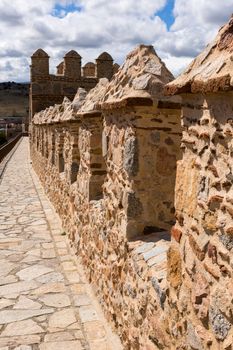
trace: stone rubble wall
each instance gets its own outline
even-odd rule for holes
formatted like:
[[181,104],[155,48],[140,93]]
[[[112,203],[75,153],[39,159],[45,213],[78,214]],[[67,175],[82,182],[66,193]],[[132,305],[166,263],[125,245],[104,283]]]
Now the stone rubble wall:
[[176,162],[181,156],[179,147],[181,134],[180,121],[180,111],[175,109],[157,109],[153,107],[137,107],[133,109],[122,109],[114,111],[108,110],[104,113],[104,142],[108,144],[108,149],[106,157],[108,176],[104,186],[104,190],[109,198],[109,216],[114,218],[116,212],[119,216],[123,211],[126,215],[126,223],[122,222],[122,230],[125,230],[127,238],[131,238],[143,234],[147,234],[158,231],[160,229],[169,230],[174,223],[174,195],[176,168]]
[[[174,191],[176,171],[176,162],[180,157],[179,147],[181,134],[180,123],[180,109],[159,109],[155,107],[140,106],[112,111],[106,110],[103,114],[85,115],[74,121],[66,121],[50,124],[33,125],[32,132],[31,155],[34,168],[39,176],[46,192],[62,219],[64,230],[68,233],[73,244],[85,267],[90,281],[94,287],[108,319],[117,329],[127,349],[157,349],[160,345],[169,350],[169,337],[166,333],[163,318],[166,295],[167,252],[170,244],[169,230],[174,223]],[[71,169],[74,158],[79,161],[76,181],[71,183]],[[95,188],[100,189],[102,193],[97,192]],[[61,165],[61,155],[63,160]]]
[[202,95],[183,95],[182,117],[183,133],[181,144],[183,152],[183,159],[178,162],[175,201],[177,221],[171,232],[173,237],[173,241],[168,258],[168,265],[173,264],[174,271],[170,274],[168,309],[170,308],[170,329],[174,345],[185,348],[185,344],[193,349],[232,349],[233,339],[233,278],[232,273],[233,261],[233,146],[232,92]]
[[[164,97],[163,88],[173,77],[151,47],[142,45],[127,56],[127,60],[110,82],[103,81],[86,95],[80,88],[73,102],[65,99],[62,104],[51,107],[35,115],[32,126],[31,155],[34,167],[50,199],[61,217],[63,225],[84,265],[89,278],[109,320],[117,328],[126,349],[131,350],[175,349],[216,350],[231,350],[233,333],[232,232],[233,196],[232,91],[223,87],[221,92],[212,85],[213,91],[195,91],[183,89],[182,80],[178,78],[178,87],[173,83],[166,85],[171,94],[179,87],[182,94],[182,112],[178,101]],[[195,67],[205,76],[204,67]],[[192,73],[191,67],[185,75]],[[186,80],[190,86],[189,74]]]

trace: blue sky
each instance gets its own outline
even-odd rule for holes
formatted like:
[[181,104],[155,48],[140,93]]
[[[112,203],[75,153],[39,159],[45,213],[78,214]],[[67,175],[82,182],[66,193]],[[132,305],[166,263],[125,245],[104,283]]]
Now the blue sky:
[[30,56],[39,48],[43,49],[50,55],[50,72],[55,74],[55,68],[61,61],[65,53],[73,49],[77,51],[83,58],[82,63],[95,60],[101,52],[108,51],[117,63],[122,64],[127,54],[139,44],[146,44],[153,45],[157,53],[174,75],[178,75],[203,49],[215,36],[220,26],[227,22],[233,12],[233,0],[225,0],[221,2],[221,12],[219,8],[219,0],[104,0],[0,0],[0,81],[29,81]]
[[59,4],[55,4],[54,8],[52,12],[52,15],[59,18],[65,17],[68,13],[72,13],[79,12],[82,10],[82,6],[80,6],[73,4],[65,5]]
[[173,12],[175,0],[168,0],[164,8],[156,13],[166,24],[168,28],[169,30],[172,24],[173,24],[175,19],[174,18]]

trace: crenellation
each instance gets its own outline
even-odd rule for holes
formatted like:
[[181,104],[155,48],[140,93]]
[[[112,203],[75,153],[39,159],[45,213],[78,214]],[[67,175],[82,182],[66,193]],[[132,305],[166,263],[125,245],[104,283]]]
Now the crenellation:
[[49,57],[47,53],[43,50],[42,49],[38,49],[31,57],[31,64],[30,69],[31,67],[31,80],[32,82],[35,81],[40,77],[45,80],[48,79],[49,75]]
[[64,77],[67,77],[73,79],[71,80],[81,79],[81,61],[82,57],[76,52],[77,51],[71,50],[64,56]]
[[[195,59],[192,65],[192,69],[188,70],[166,87],[166,91],[171,94],[182,92],[183,103],[181,116],[184,127],[182,139],[182,146],[183,156],[177,167],[176,194],[175,204],[177,217],[182,217],[182,220],[177,220],[174,231],[181,231],[180,238],[176,244],[177,254],[185,257],[183,264],[183,274],[179,287],[174,293],[170,301],[175,307],[178,312],[176,320],[181,324],[189,322],[187,345],[192,346],[192,333],[196,328],[196,342],[202,345],[204,349],[231,349],[227,344],[232,344],[232,318],[229,314],[233,309],[225,300],[223,296],[228,289],[232,276],[232,268],[229,263],[232,257],[232,244],[229,235],[232,219],[226,209],[228,194],[232,188],[232,182],[229,182],[233,167],[231,154],[232,134],[231,118],[233,105],[231,88],[225,86],[226,81],[224,77],[232,72],[232,63],[229,51],[219,53],[219,47],[223,33],[227,32],[232,25],[232,20],[221,29],[214,43],[210,44],[206,50],[209,54],[203,53]],[[203,54],[208,62],[208,73],[203,68]],[[180,293],[187,296],[185,302],[181,302],[179,297]],[[183,86],[190,83],[190,90],[184,91]],[[232,301],[232,290],[227,297]],[[217,61],[221,67],[215,71]],[[181,338],[185,336],[184,330],[179,336]],[[178,344],[177,337],[172,343]],[[218,84],[224,80],[224,84]]]
[[82,69],[82,58],[76,51],[72,50],[65,55],[63,61],[58,65],[56,74],[50,74],[49,69],[49,57],[45,50],[39,49],[31,56],[31,75],[30,98],[30,119],[37,112],[55,104],[60,104],[65,96],[71,100],[73,100],[77,90],[80,87],[88,91],[95,87],[101,77],[111,79],[114,73],[113,70],[113,59],[109,54],[104,53],[97,58],[96,64],[89,62]]
[[[56,158],[63,157],[64,169],[59,165],[59,160],[54,166],[32,148],[33,159],[37,159],[34,165],[50,197],[63,220],[64,226],[83,260],[84,266],[89,266],[88,273],[89,279],[95,284],[98,295],[103,299],[104,309],[110,319],[117,314],[119,331],[126,334],[129,340],[131,332],[128,325],[134,322],[144,323],[144,327],[136,332],[132,341],[127,340],[129,347],[134,343],[142,345],[145,341],[149,344],[148,335],[153,333],[153,327],[148,325],[147,317],[152,321],[150,310],[158,314],[165,304],[166,286],[166,252],[169,247],[169,230],[175,222],[174,207],[174,191],[176,172],[176,162],[180,153],[179,149],[181,129],[179,121],[180,108],[158,108],[158,100],[170,100],[159,94],[150,94],[152,83],[158,84],[158,76],[151,75],[150,85],[145,85],[144,90],[138,91],[125,88],[125,92],[121,97],[122,101],[113,102],[112,95],[116,93],[113,88],[125,73],[123,65],[123,74],[120,70],[115,80],[110,82],[105,78],[100,80],[96,87],[86,95],[83,90],[79,89],[73,102],[65,99],[61,105],[48,108],[34,116],[34,127],[46,128],[51,127],[56,129]],[[144,300],[150,298],[145,311],[147,316],[143,321],[136,311],[127,312],[125,316],[120,312],[118,299],[123,295],[132,310],[135,306],[136,284],[142,285],[149,282],[149,289],[142,289],[138,303],[143,308]],[[149,55],[149,60],[163,66],[163,64],[151,47],[140,47],[134,52],[134,56]],[[135,250],[146,241],[152,247],[142,255],[131,248],[135,243]],[[70,178],[77,145],[79,156],[73,181]],[[125,79],[137,80],[137,74],[124,77]],[[142,73],[144,60],[141,58],[140,68]],[[166,72],[166,78],[172,79],[171,74]],[[122,107],[127,99],[128,106]],[[40,170],[47,168],[46,174]],[[102,268],[96,270],[96,264]],[[133,254],[127,255],[130,249]],[[168,170],[164,165],[166,161]],[[131,71],[137,73],[137,69]]]
[[[214,43],[201,54],[181,76],[175,79],[155,52],[152,46],[140,45],[128,55],[125,62],[111,79],[101,78],[93,89],[87,92],[83,88],[79,88],[73,100],[67,99],[34,115],[32,125],[31,154],[33,165],[49,197],[61,218],[65,230],[85,268],[86,275],[93,286],[107,318],[117,330],[126,349],[189,349],[230,350],[233,336],[232,250],[233,184],[232,138],[233,132],[233,93],[226,76],[231,77],[233,68],[230,51],[225,52],[221,41],[225,31],[232,37],[232,19],[220,32]],[[103,53],[99,58],[109,65],[113,63],[108,54]],[[98,61],[97,66],[100,78],[102,67]]]
[[96,60],[96,74],[97,78],[107,78],[110,80],[112,78],[113,74],[113,58],[106,52],[101,53],[99,56]]

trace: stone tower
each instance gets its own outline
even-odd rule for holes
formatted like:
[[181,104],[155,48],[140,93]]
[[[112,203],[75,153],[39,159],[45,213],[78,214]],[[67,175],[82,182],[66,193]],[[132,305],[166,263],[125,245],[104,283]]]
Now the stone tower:
[[74,50],[70,50],[64,57],[64,74],[66,77],[70,77],[73,79],[81,79],[81,61],[82,57]]
[[49,57],[47,53],[43,50],[41,49],[36,50],[34,53],[31,57],[31,79],[32,81],[38,77],[41,76],[46,77],[44,76],[49,76]]
[[108,52],[103,52],[96,60],[96,72],[97,78],[102,78],[107,77],[110,81],[113,75],[113,59],[110,54],[106,53]]

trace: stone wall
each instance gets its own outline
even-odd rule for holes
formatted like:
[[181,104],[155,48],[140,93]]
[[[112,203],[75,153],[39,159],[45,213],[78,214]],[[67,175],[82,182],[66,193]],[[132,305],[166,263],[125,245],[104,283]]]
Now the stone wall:
[[[150,92],[137,91],[135,97],[126,98],[131,89],[125,86],[124,100],[108,104],[107,100],[111,95],[111,89],[121,81],[124,67],[112,83],[101,79],[98,85],[84,98],[83,91],[79,90],[72,104],[65,99],[62,105],[50,108],[35,115],[32,131],[31,153],[33,164],[48,195],[62,219],[64,227],[85,267],[90,281],[93,285],[108,319],[117,329],[127,349],[157,349],[157,345],[169,349],[169,338],[166,333],[163,318],[167,284],[166,280],[167,260],[167,253],[170,243],[169,230],[174,223],[174,192],[176,173],[176,163],[180,156],[180,141],[181,133],[179,104],[165,100],[158,94],[158,71],[164,72],[160,79],[168,82],[173,78],[151,48],[143,46],[130,55],[130,60],[134,56],[138,57],[134,64],[140,64],[142,78],[147,55],[150,61],[149,67],[154,66],[156,74],[150,73],[143,84]],[[130,77],[137,82],[138,76]],[[156,97],[152,94],[155,85]]]
[[115,206],[123,209],[127,217],[126,222],[122,226],[126,236],[130,238],[143,234],[148,234],[162,229],[169,230],[174,223],[174,192],[175,184],[176,162],[180,155],[180,111],[176,109],[160,109],[153,106],[137,106],[133,108],[112,109],[104,111],[104,124],[103,143],[109,145],[106,161],[109,176],[104,187],[105,192],[110,191],[110,203],[115,202]]
[[172,229],[173,242],[168,255],[168,264],[173,264],[173,270],[168,276],[170,297],[168,301],[168,311],[170,307],[170,326],[174,346],[188,346],[193,349],[232,349],[233,339],[233,202],[233,137],[233,110],[232,73],[233,65],[232,61],[231,44],[233,40],[233,18],[229,23],[221,29],[215,41],[204,50],[181,76],[167,86],[167,92],[171,94],[182,93],[182,121],[183,133],[181,143],[183,155],[182,160],[178,162],[177,173],[175,204],[176,210],[176,224]]
[[[205,63],[215,54],[216,43],[198,58],[182,76],[171,82],[173,77],[151,47],[141,46],[128,55],[125,63],[110,82],[102,80],[86,95],[80,89],[73,102],[64,100],[62,104],[36,114],[33,119],[31,150],[33,165],[43,184],[45,190],[62,219],[64,227],[83,264],[108,319],[118,331],[126,349],[138,350],[167,349],[230,350],[232,346],[233,316],[232,254],[232,215],[233,211],[232,192],[233,163],[232,158],[232,136],[233,132],[232,115],[233,105],[231,88],[226,86],[226,80],[211,80],[211,63]],[[180,99],[166,98],[162,92],[166,83],[166,94],[182,94],[182,110],[180,110]],[[218,62],[219,67],[226,68],[232,61],[229,53],[224,62]],[[195,82],[195,78],[200,72],[205,77]],[[201,82],[207,75],[210,81]],[[209,69],[206,73],[202,64]]]
[[181,145],[183,152],[183,159],[178,162],[175,201],[177,222],[171,231],[173,238],[168,257],[168,264],[173,265],[173,269],[168,276],[170,297],[167,302],[170,310],[170,325],[174,346],[185,346],[185,344],[195,349],[231,349],[232,339],[233,294],[232,273],[232,250],[233,246],[232,233],[233,216],[232,195],[232,183],[233,165],[231,157],[232,137],[232,119],[228,118],[232,110],[232,92],[217,97],[213,95],[199,96],[188,95],[183,97],[182,124],[184,128]]
[[[152,341],[164,344],[165,340],[158,339],[154,327],[163,310],[166,294],[166,255],[170,242],[168,230],[174,222],[174,187],[176,172],[176,158],[179,153],[179,110],[138,106],[123,110],[82,117],[79,121],[54,124],[33,126],[33,143],[31,150],[33,164],[48,195],[62,219],[64,228],[68,234],[87,271],[90,282],[94,285],[96,292],[108,318],[118,330],[127,349],[140,349],[146,345],[156,348]],[[160,155],[162,148],[164,161],[169,163],[169,172],[165,172]],[[71,177],[74,160],[76,165],[76,181],[72,182]],[[167,126],[170,122],[174,126],[173,132]],[[153,121],[155,117],[160,117],[162,121]],[[165,329],[161,324],[160,336]],[[141,132],[140,126],[144,125]],[[166,333],[162,336],[166,339]]]

